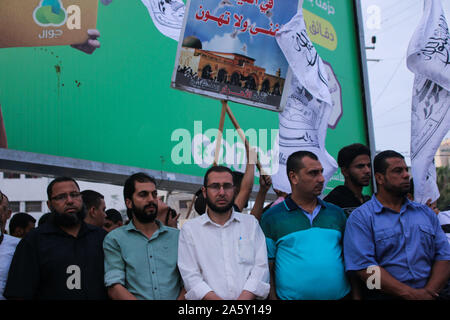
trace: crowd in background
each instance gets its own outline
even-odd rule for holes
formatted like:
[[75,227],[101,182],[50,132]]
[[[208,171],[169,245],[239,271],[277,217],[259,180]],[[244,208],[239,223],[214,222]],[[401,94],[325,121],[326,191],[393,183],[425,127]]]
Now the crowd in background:
[[[188,220],[178,229],[180,215],[158,198],[156,179],[144,173],[133,174],[124,181],[123,193],[128,219],[123,219],[119,211],[107,208],[103,195],[93,190],[80,190],[77,181],[70,177],[57,177],[47,186],[49,212],[36,221],[31,215],[21,212],[12,216],[7,195],[0,193],[0,299],[84,300],[125,299],[171,300],[176,299],[199,300],[242,300],[261,299],[307,300],[414,299],[425,300],[450,298],[448,279],[450,275],[450,211],[439,211],[431,200],[425,205],[414,202],[413,183],[402,155],[392,150],[383,151],[372,158],[368,148],[360,144],[352,144],[340,150],[337,160],[345,181],[322,199],[324,185],[323,168],[317,156],[309,151],[297,151],[288,158],[286,172],[291,188],[290,194],[274,189],[278,199],[265,206],[267,194],[272,186],[271,176],[259,176],[259,189],[249,215],[241,213],[248,205],[254,182],[255,165],[248,161],[245,173],[234,172],[227,167],[214,165],[205,172],[203,186],[197,191],[194,207],[200,216]],[[377,193],[370,196],[362,192],[369,185],[374,177]],[[9,233],[4,229],[9,218]]]

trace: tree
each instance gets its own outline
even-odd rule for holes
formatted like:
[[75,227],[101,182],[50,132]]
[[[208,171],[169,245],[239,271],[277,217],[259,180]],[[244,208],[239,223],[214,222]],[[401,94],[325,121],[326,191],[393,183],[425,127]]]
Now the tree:
[[437,202],[438,208],[441,210],[446,210],[446,209],[450,204],[450,167],[446,166],[447,167],[440,167],[436,168],[437,179],[437,183],[440,193],[440,197]]

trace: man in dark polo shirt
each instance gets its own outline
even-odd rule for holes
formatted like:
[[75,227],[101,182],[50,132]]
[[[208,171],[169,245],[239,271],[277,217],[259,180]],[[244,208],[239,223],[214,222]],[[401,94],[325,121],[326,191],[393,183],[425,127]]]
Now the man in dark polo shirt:
[[87,224],[83,221],[85,212],[79,187],[74,179],[66,177],[60,177],[52,181],[47,188],[48,199],[47,204],[51,212],[51,216],[48,222],[28,233],[17,246],[11,265],[5,290],[4,296],[9,299],[69,300],[98,300],[107,298],[103,280],[104,272],[104,258],[102,246],[106,231],[100,228]]
[[357,143],[341,148],[338,154],[338,164],[345,179],[344,185],[336,186],[324,199],[324,201],[332,203],[338,206],[344,210],[347,216],[355,209],[370,199],[370,197],[362,194],[362,189],[370,184],[371,176],[371,167],[370,152],[367,146]]

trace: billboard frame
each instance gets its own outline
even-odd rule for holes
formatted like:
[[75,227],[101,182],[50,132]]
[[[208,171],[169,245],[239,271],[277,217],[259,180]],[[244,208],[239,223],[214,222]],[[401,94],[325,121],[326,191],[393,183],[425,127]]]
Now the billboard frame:
[[[58,176],[62,175],[69,176],[79,180],[117,185],[122,185],[127,177],[136,172],[144,172],[155,177],[158,183],[158,188],[162,190],[174,190],[194,193],[202,186],[203,178],[198,176],[142,168],[67,157],[0,148],[0,170],[11,171],[46,176]],[[362,96],[363,96],[362,103],[365,109],[366,137],[373,158],[376,152],[375,145],[374,130],[372,118],[371,103],[368,76],[368,71],[366,63],[365,42],[362,11],[361,4],[361,0],[354,0],[354,22],[357,34],[356,37],[359,47],[359,60]],[[255,184],[251,198],[253,199],[260,188]],[[275,199],[272,189],[268,194],[267,199]],[[372,180],[372,187],[375,192],[375,184]]]

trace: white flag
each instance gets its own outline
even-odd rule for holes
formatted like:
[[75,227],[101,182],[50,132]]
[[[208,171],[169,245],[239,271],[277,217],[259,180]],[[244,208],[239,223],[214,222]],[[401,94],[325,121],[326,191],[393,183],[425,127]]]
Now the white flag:
[[142,2],[147,8],[152,19],[154,24],[160,32],[166,36],[171,38],[176,41],[179,41],[181,31],[185,12],[185,6],[182,0],[141,0]]
[[302,10],[277,32],[276,39],[288,62],[293,72],[289,96],[285,108],[279,116],[279,164],[277,173],[272,178],[273,188],[290,193],[291,189],[286,172],[286,162],[290,154],[299,150],[310,151],[317,155],[324,169],[325,186],[338,167],[334,158],[329,155],[325,148],[325,141],[329,118],[332,110],[332,102],[331,95],[328,85],[329,76],[322,60],[315,49],[307,34]]
[[414,182],[414,196],[416,201],[424,204],[429,198],[433,202],[439,198],[439,192],[436,182],[436,171],[433,160],[441,142],[450,129],[450,37],[447,23],[440,0],[425,0],[424,14],[410,42],[407,57],[407,66],[415,75],[413,91],[411,122],[411,163]]

